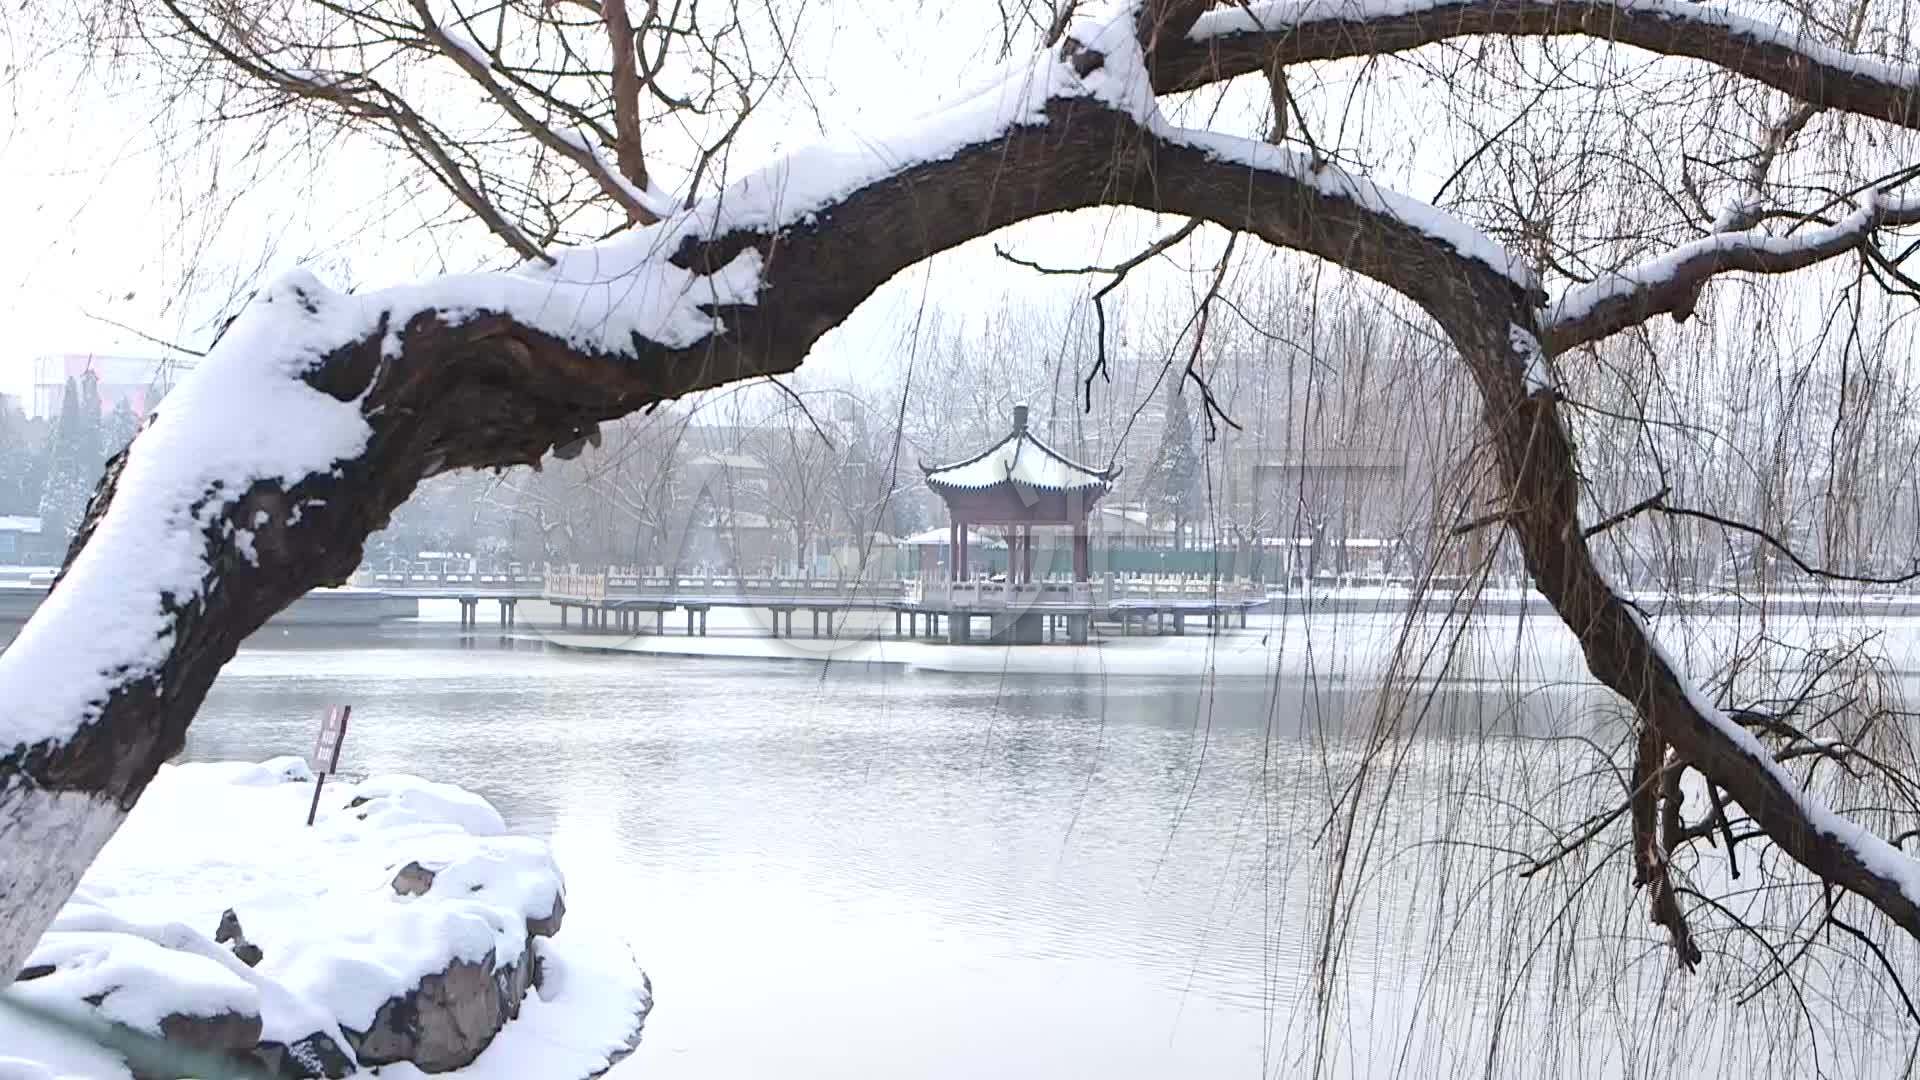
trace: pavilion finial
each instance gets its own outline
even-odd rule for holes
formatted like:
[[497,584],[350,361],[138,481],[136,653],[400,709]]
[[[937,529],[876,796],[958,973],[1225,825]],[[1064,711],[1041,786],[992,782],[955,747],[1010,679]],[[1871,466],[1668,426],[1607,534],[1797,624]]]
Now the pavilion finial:
[[1015,404],[1012,409],[1013,421],[1013,430],[1016,434],[1026,432],[1028,425],[1028,406],[1024,404]]

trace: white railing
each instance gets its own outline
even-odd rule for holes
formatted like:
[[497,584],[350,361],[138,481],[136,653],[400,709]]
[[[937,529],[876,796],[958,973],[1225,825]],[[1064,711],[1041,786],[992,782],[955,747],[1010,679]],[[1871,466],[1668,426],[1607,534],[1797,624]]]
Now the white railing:
[[1021,583],[982,580],[962,582],[879,579],[796,578],[750,575],[670,576],[623,567],[594,571],[534,567],[523,570],[438,573],[379,570],[356,575],[355,583],[363,587],[400,590],[456,589],[483,592],[493,589],[537,591],[549,599],[602,605],[610,598],[690,597],[817,601],[823,604],[846,600],[911,602],[936,607],[963,607],[983,610],[1109,606],[1117,602],[1249,603],[1265,599],[1264,585],[1175,576],[1108,575],[1091,582],[1048,581]]
[[573,601],[592,604],[604,603],[608,592],[608,576],[607,572],[591,573],[549,570],[544,576],[543,594],[547,599]]
[[1263,586],[1245,582],[1221,583],[1191,579],[1113,579],[1086,582],[1040,582],[1021,584],[986,581],[953,582],[939,581],[923,583],[907,597],[929,607],[949,607],[982,610],[1107,607],[1122,601],[1237,604],[1259,602],[1267,597]]

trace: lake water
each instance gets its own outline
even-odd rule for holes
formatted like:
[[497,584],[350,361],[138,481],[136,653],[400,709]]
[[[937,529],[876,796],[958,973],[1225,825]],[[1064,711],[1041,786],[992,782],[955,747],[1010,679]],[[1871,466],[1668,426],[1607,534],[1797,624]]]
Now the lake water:
[[[1436,835],[1460,836],[1458,789],[1497,774],[1513,806],[1468,811],[1474,837],[1501,837],[1574,793],[1548,768],[1530,789],[1529,758],[1501,735],[1604,723],[1566,692],[1522,695],[1451,686],[1423,693],[1422,736],[1374,744],[1398,794],[1341,846],[1343,782],[1365,758],[1377,699],[1364,687],[1297,679],[1111,678],[1071,680],[706,659],[583,655],[483,638],[466,647],[443,629],[362,639],[258,638],[223,673],[190,733],[190,758],[255,758],[304,750],[324,706],[349,701],[356,711],[342,767],[354,773],[408,771],[484,792],[519,830],[550,836],[569,879],[569,906],[586,917],[617,920],[655,984],[656,1010],[620,1078],[1029,1077],[1161,1078],[1296,1075],[1622,1075],[1658,1060],[1724,1066],[1723,1050],[1621,993],[1650,986],[1715,1023],[1724,986],[1697,980],[1676,990],[1642,911],[1558,925],[1541,916],[1547,893],[1513,889],[1476,850],[1428,843]],[[1602,929],[1614,930],[1599,968],[1629,973],[1589,986],[1574,959]],[[1550,1021],[1524,1039],[1500,1034],[1532,1011]],[[1787,1039],[1773,1066],[1803,1064]],[[1608,878],[1602,893],[1627,897],[1625,882]],[[1648,1025],[1630,1044],[1620,1025]]]

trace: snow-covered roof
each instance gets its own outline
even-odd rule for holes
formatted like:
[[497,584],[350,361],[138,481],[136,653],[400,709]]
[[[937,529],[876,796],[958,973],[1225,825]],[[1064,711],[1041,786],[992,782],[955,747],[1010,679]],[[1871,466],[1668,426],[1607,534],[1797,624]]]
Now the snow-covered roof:
[[40,533],[42,526],[42,519],[37,516],[7,515],[0,515],[0,532]]
[[1122,470],[1116,465],[1100,469],[1071,460],[1040,441],[1026,426],[1027,407],[1015,406],[1013,430],[999,442],[973,457],[943,466],[922,465],[929,486],[938,489],[979,490],[1010,482],[1020,487],[1054,491],[1106,489]]
[[688,464],[691,468],[727,469],[741,471],[763,471],[767,466],[758,458],[747,454],[737,453],[710,453],[698,455],[689,459]]
[[[951,537],[947,528],[933,528],[914,534],[899,541],[900,546],[916,547],[933,546],[943,547],[951,543]],[[1004,539],[989,533],[969,534],[969,547],[992,548],[1002,548],[1006,547]]]

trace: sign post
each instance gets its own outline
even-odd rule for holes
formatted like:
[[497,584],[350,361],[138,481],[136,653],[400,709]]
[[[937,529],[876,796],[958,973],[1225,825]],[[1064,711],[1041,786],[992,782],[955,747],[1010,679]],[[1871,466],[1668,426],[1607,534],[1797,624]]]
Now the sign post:
[[330,706],[324,717],[308,760],[316,776],[316,785],[306,824],[310,827],[315,821],[319,800],[326,776],[336,771],[351,711],[351,705]]

